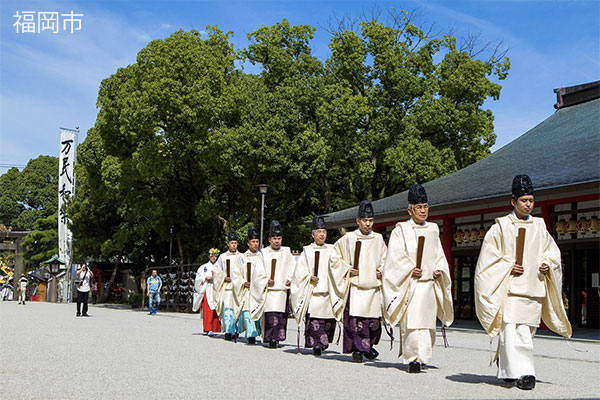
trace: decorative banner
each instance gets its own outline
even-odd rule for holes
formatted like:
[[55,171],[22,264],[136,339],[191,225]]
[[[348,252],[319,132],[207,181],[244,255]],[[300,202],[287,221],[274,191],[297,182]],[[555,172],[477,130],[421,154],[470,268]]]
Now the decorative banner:
[[74,167],[78,131],[64,128],[60,128],[61,132],[60,141],[59,168],[58,189],[58,210],[59,214],[58,221],[59,258],[66,262],[67,269],[70,267],[72,260],[72,234],[68,226],[70,222],[68,216],[64,213],[63,206],[67,199],[73,196],[75,191],[75,179],[73,165]]

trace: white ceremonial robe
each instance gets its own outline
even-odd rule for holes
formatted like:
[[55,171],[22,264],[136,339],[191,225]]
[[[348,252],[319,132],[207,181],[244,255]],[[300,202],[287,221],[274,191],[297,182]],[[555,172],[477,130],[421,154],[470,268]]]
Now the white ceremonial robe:
[[[334,318],[332,307],[329,294],[329,262],[332,246],[327,244],[319,246],[314,243],[305,246],[297,262],[290,290],[291,294],[290,299],[292,310],[296,319],[299,324],[303,321],[307,311],[311,318],[317,318],[330,319]],[[315,284],[309,279],[314,275],[315,267],[315,253],[319,251],[319,258],[318,275],[319,281]]]
[[243,256],[238,250],[234,253],[228,251],[221,254],[217,262],[218,267],[215,273],[214,285],[216,309],[219,316],[222,318],[223,308],[229,308],[233,309],[233,282],[224,282],[227,275],[227,261],[229,261],[230,269],[230,278],[232,278],[235,269],[239,269],[240,263],[241,263],[239,259]]
[[[382,317],[381,280],[377,279],[376,272],[382,270],[385,263],[387,249],[381,234],[374,232],[364,236],[358,229],[347,233],[334,244],[330,257],[330,263],[329,290],[334,316],[338,322],[342,319],[349,293],[350,297],[349,311],[352,316],[371,318],[377,318]],[[358,240],[362,241],[359,263],[358,276],[350,277],[350,270],[354,264],[355,245]]]
[[[263,264],[264,262],[262,252],[258,251],[254,253],[248,250],[238,259],[238,266],[232,272],[232,287],[234,312],[236,320],[238,319],[241,312],[250,310],[250,290],[244,286],[245,282],[251,281],[256,269],[264,269]],[[247,267],[248,263],[250,264],[251,272],[250,271],[251,277],[247,276]]]
[[[257,265],[257,269],[252,271],[252,280],[250,290],[250,315],[252,320],[256,321],[262,316],[264,312],[286,312],[287,300],[287,291],[290,287],[286,285],[286,281],[291,281],[293,276],[296,263],[292,255],[289,247],[282,246],[277,250],[273,250],[270,245],[262,250],[263,258],[263,265]],[[274,283],[272,287],[268,287],[268,281],[271,276],[272,260],[276,260],[275,266]]]
[[195,291],[193,298],[193,303],[192,310],[195,312],[200,309],[204,295],[206,295],[208,305],[211,310],[215,310],[214,291],[214,287],[213,282],[206,281],[206,277],[213,277],[218,268],[217,263],[213,264],[211,262],[207,262],[199,267],[196,273],[194,289]]
[[[500,335],[498,352],[499,362],[498,377],[516,379],[523,375],[536,375],[533,366],[533,336],[541,318],[549,329],[565,337],[571,337],[572,329],[567,317],[561,297],[562,277],[560,250],[547,230],[542,218],[530,217],[526,220],[520,220],[512,213],[504,217],[498,218],[484,238],[476,269],[474,282],[476,311],[479,321],[490,336]],[[526,229],[526,235],[523,258],[524,273],[518,277],[510,273],[516,260],[516,246],[518,229],[522,227]],[[544,275],[538,271],[543,262],[549,266],[549,272]]]
[[[383,277],[383,291],[385,319],[393,326],[400,322],[401,338],[401,355],[404,363],[415,361],[425,364],[430,362],[435,339],[436,317],[446,326],[450,326],[454,318],[451,287],[451,279],[448,264],[439,237],[439,229],[437,224],[428,222],[418,226],[411,218],[409,221],[398,223],[391,234]],[[419,279],[411,276],[416,264],[418,239],[421,235],[425,238],[421,265],[422,275]],[[436,279],[432,278],[434,270],[439,270],[442,274]]]

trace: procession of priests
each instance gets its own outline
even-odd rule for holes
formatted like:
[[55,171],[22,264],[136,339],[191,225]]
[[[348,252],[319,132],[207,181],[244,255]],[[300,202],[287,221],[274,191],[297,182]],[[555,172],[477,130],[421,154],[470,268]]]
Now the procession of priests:
[[[445,328],[453,323],[452,277],[440,238],[439,226],[429,221],[429,202],[425,187],[413,184],[408,191],[408,220],[397,223],[386,244],[383,236],[373,230],[376,214],[372,203],[366,200],[359,204],[355,230],[347,232],[333,244],[328,244],[326,220],[319,215],[312,220],[312,242],[304,246],[299,256],[294,256],[289,247],[283,245],[283,229],[278,221],[271,221],[268,233],[269,246],[261,249],[259,231],[252,226],[248,231],[246,253],[239,253],[237,232],[229,231],[227,239],[227,251],[219,255],[217,249],[209,250],[209,261],[197,270],[193,309],[202,311],[204,332],[211,337],[222,330],[225,340],[237,342],[243,333],[247,345],[256,345],[258,336],[266,347],[274,349],[287,338],[287,317],[295,318],[298,328],[304,327],[304,346],[319,358],[333,342],[336,330],[343,332],[342,350],[354,363],[378,359],[377,347],[384,327],[393,342],[394,327],[398,327],[399,359],[409,373],[418,373],[431,364],[438,323],[445,339]],[[498,346],[495,355],[499,378],[524,390],[534,389],[536,380],[533,358],[533,337],[541,320],[550,329],[565,337],[571,337],[571,329],[561,297],[562,277],[560,250],[547,230],[543,219],[530,216],[534,206],[533,184],[527,175],[517,175],[512,182],[511,214],[497,219],[484,238],[474,277],[476,315],[490,338],[498,336]]]

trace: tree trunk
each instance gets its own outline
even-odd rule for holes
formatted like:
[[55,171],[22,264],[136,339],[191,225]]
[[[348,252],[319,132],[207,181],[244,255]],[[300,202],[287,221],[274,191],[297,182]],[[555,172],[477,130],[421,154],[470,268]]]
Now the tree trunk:
[[185,263],[184,256],[183,247],[180,234],[178,232],[177,236],[177,240],[178,248],[180,259],[180,265],[184,265]]
[[101,302],[106,302],[110,294],[120,266],[121,262],[121,253],[119,253],[117,260],[114,267],[110,278],[106,288],[107,289],[103,290],[99,300]]

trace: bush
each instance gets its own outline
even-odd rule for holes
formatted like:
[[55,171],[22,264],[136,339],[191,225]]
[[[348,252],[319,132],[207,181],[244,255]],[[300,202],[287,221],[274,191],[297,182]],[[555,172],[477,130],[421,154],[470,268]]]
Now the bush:
[[131,305],[132,308],[141,308],[143,296],[143,294],[137,293],[133,293],[127,298],[126,303],[130,305]]

